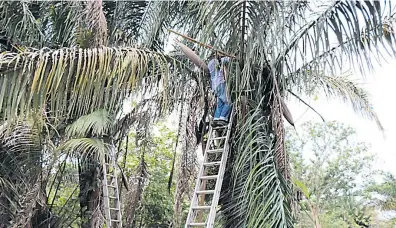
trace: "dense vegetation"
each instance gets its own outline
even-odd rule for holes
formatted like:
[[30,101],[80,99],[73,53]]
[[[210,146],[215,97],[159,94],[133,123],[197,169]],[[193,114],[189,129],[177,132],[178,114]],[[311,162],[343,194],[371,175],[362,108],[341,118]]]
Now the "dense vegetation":
[[[316,226],[325,226],[327,220],[339,215],[336,209],[332,215],[323,215],[336,201],[323,205],[318,200],[318,190],[314,186],[320,184],[320,178],[314,182],[299,172],[299,168],[290,169],[290,161],[302,162],[293,155],[299,146],[288,152],[283,117],[287,109],[284,101],[290,96],[312,95],[321,92],[327,97],[340,98],[349,103],[357,112],[381,125],[365,91],[349,78],[337,76],[352,67],[358,68],[364,76],[373,64],[395,54],[394,11],[390,1],[337,1],[321,3],[302,1],[99,1],[0,1],[0,225],[6,227],[103,227],[104,221],[101,181],[103,177],[101,170],[103,154],[116,150],[124,210],[124,226],[132,227],[182,226],[197,171],[197,149],[205,144],[208,117],[212,111],[213,97],[208,90],[208,76],[201,70],[194,70],[191,62],[176,51],[164,52],[169,36],[166,29],[171,28],[237,56],[228,67],[227,82],[235,110],[229,169],[226,173],[221,199],[221,223],[229,227],[292,227],[297,223],[304,225],[305,217],[295,216],[297,200],[295,194],[302,190],[305,195],[304,205],[314,209],[311,213]],[[369,190],[385,195],[381,205],[389,209],[394,207],[393,177],[388,175],[385,184],[370,186]],[[157,136],[152,131],[152,126],[172,114],[176,116],[178,127],[176,133],[164,127]],[[344,196],[348,197],[350,186],[345,184],[353,171],[333,167],[322,172],[342,172]],[[348,224],[367,223],[366,215],[359,211],[340,221]],[[353,152],[350,156],[354,156],[365,147],[357,144],[340,149]],[[206,58],[209,50],[195,46],[202,60]],[[337,151],[334,156],[347,156]],[[301,164],[300,169],[310,170]],[[294,124],[289,115],[289,123]]]

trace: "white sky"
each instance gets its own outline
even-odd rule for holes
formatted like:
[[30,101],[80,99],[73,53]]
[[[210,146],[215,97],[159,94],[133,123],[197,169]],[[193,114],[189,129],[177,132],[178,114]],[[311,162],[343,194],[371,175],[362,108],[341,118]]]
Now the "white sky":
[[[371,145],[370,151],[377,155],[374,168],[392,172],[394,174],[396,174],[396,166],[394,163],[396,160],[396,150],[392,143],[396,141],[396,122],[391,119],[396,116],[394,106],[395,101],[393,101],[394,93],[393,89],[396,84],[396,60],[390,58],[389,63],[383,63],[382,66],[376,65],[374,74],[363,81],[365,87],[369,93],[373,105],[385,130],[384,134],[380,131],[374,121],[369,120],[362,117],[353,111],[353,109],[342,101],[336,100],[329,100],[320,97],[317,101],[311,100],[304,100],[308,103],[320,113],[324,117],[326,121],[330,121],[334,120],[345,123],[355,128],[359,139]],[[294,120],[297,120],[296,125],[297,131],[299,125],[306,121],[310,120],[322,122],[320,118],[313,111],[309,110],[306,113],[307,107],[293,98],[287,102],[290,111],[293,115]],[[355,74],[359,77],[361,75]]]

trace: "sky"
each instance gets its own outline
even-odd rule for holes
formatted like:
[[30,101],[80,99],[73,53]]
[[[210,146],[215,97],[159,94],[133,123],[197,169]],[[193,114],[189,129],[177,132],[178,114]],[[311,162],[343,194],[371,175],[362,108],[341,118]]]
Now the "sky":
[[[365,80],[359,73],[354,73],[354,76],[362,79],[360,81],[368,92],[373,105],[385,130],[384,133],[380,131],[375,122],[367,119],[354,112],[352,108],[340,100],[330,100],[320,97],[317,101],[311,100],[306,101],[322,115],[326,121],[330,121],[335,120],[347,124],[356,129],[358,139],[371,145],[370,152],[376,154],[377,158],[375,162],[374,168],[391,172],[396,175],[396,148],[393,144],[396,140],[396,122],[391,119],[396,116],[395,104],[394,97],[395,97],[393,89],[396,84],[396,59],[389,59],[387,63],[383,63],[382,66],[377,64],[372,75],[367,76]],[[322,122],[319,116],[310,110],[306,111],[307,107],[294,98],[286,102],[296,122],[296,128],[304,122],[309,120]]]

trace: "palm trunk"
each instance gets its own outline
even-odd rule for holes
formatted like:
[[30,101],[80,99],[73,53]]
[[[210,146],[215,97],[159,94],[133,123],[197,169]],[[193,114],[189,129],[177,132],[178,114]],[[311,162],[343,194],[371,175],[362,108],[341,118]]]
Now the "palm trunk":
[[11,219],[9,208],[10,208],[10,203],[7,199],[7,198],[3,196],[4,192],[0,193],[0,228],[5,228]]
[[99,186],[101,185],[97,183],[101,177],[100,173],[99,164],[94,158],[90,157],[86,159],[80,160],[78,169],[79,173],[79,180],[80,192],[79,196],[80,202],[80,214],[82,222],[81,227],[86,228],[95,227],[94,225],[96,220],[95,220],[93,215],[96,209],[100,206],[100,202],[101,192]]
[[[97,227],[100,223],[101,206],[101,194],[102,196],[101,186],[102,174],[99,160],[93,156],[87,156],[86,160],[79,164],[79,175],[80,197],[80,206],[82,223],[81,228]],[[107,39],[107,26],[106,19],[103,12],[101,0],[91,0],[87,1],[84,24],[85,22],[86,24],[85,30],[91,32],[92,35],[82,42],[82,47],[98,47],[101,45],[106,45]]]

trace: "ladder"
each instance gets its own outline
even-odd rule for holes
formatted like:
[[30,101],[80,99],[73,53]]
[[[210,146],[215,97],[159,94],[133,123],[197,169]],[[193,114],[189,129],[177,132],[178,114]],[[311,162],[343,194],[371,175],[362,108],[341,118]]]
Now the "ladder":
[[104,210],[106,217],[106,222],[107,228],[122,228],[121,206],[119,198],[119,193],[117,177],[116,166],[115,150],[113,146],[112,146],[109,152],[105,154],[104,158],[103,167],[103,190]]
[[[185,228],[196,227],[200,227],[213,228],[215,220],[217,206],[220,194],[224,175],[229,151],[229,140],[231,132],[233,113],[233,108],[232,108],[229,119],[229,123],[225,126],[213,127],[210,122],[209,129],[209,134],[205,150],[203,162],[200,168],[195,188],[187,218]],[[210,200],[205,200],[206,197]]]

